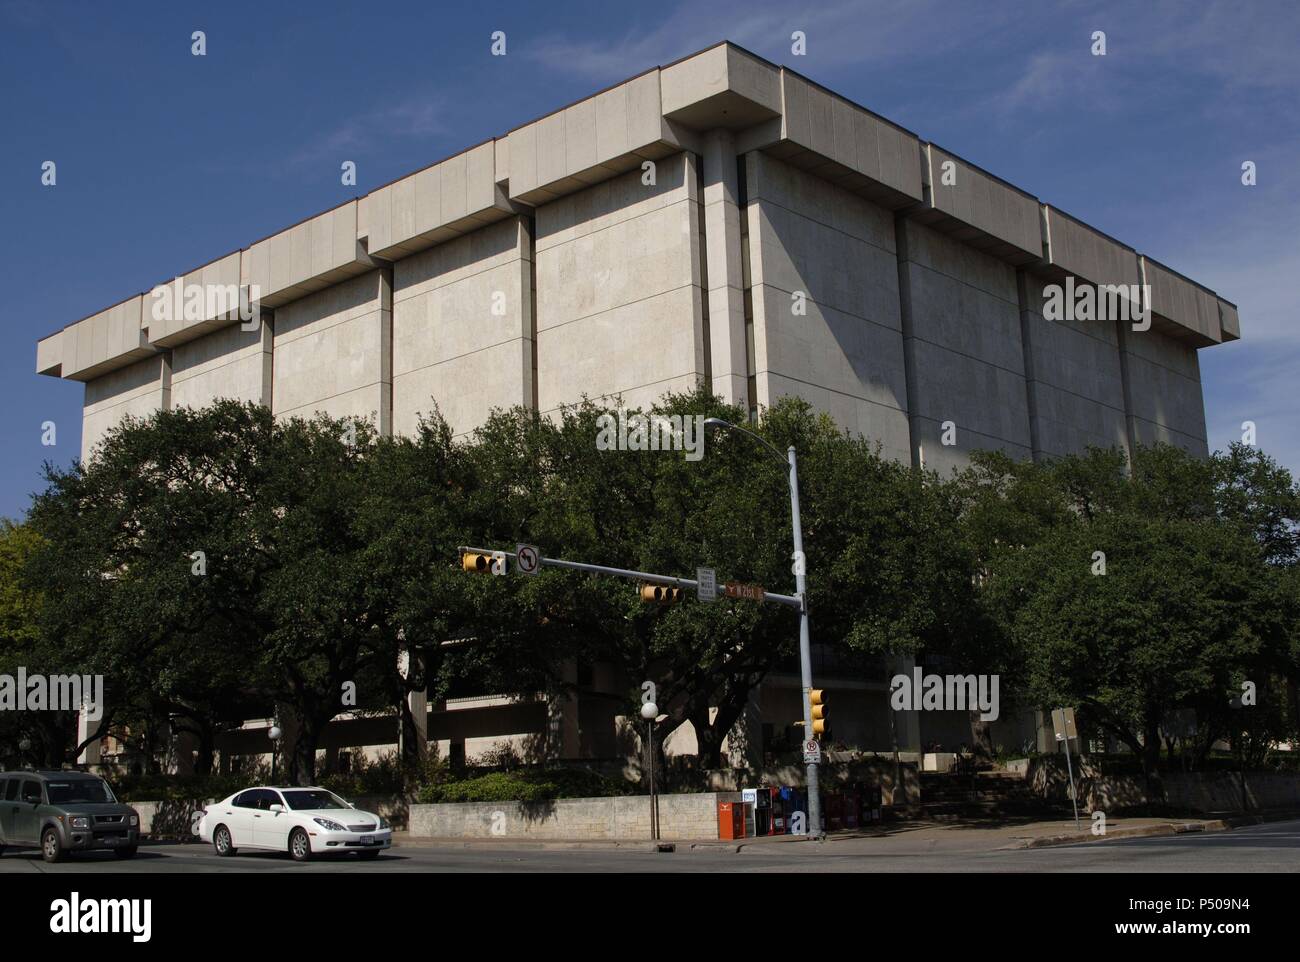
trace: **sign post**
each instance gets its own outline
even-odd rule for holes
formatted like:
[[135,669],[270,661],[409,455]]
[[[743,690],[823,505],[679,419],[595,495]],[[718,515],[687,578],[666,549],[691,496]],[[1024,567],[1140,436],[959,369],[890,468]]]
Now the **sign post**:
[[1077,738],[1077,730],[1075,720],[1075,713],[1073,708],[1053,709],[1052,716],[1055,736],[1056,740],[1064,742],[1074,815],[1076,830],[1080,830],[1077,800],[1077,792],[1073,775],[1070,751],[1070,738]]

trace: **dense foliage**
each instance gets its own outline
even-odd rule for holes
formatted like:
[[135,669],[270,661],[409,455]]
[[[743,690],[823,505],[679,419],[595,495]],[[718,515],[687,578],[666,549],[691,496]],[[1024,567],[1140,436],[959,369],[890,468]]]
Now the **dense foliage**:
[[[712,766],[755,685],[794,657],[797,625],[791,609],[742,601],[664,607],[641,604],[630,582],[546,568],[535,578],[472,577],[460,571],[458,547],[537,543],[551,556],[689,576],[702,564],[730,579],[793,592],[787,472],[770,449],[739,434],[710,434],[698,461],[674,451],[598,449],[600,408],[588,402],[545,419],[525,410],[500,411],[470,436],[458,440],[435,413],[409,438],[382,438],[362,421],[275,419],[262,407],[223,402],[123,422],[86,462],[48,471],[25,523],[0,528],[0,671],[101,673],[107,680],[105,715],[90,736],[127,733],[156,767],[176,731],[194,736],[199,774],[212,772],[215,738],[246,718],[278,717],[285,726],[288,777],[312,782],[323,728],[339,711],[396,712],[410,732],[407,691],[427,686],[431,699],[494,691],[566,692],[574,664],[609,663],[626,683],[626,714],[635,715],[641,679],[655,679],[666,722],[656,727],[658,744],[687,721],[695,728],[702,764]],[[1201,758],[1221,738],[1252,764],[1296,730],[1296,682],[1300,674],[1300,494],[1291,476],[1264,454],[1239,446],[1205,461],[1164,446],[1134,452],[1100,451],[1033,465],[990,453],[950,480],[891,461],[800,401],[785,398],[752,426],[779,451],[798,449],[812,632],[846,666],[874,678],[897,655],[943,655],[962,672],[999,672],[1004,696],[1027,708],[1074,703],[1084,721],[1157,765],[1161,745],[1179,739]],[[69,713],[2,712],[0,761],[59,765],[79,751]],[[744,413],[703,393],[666,397],[657,413],[744,421]],[[1172,725],[1190,711],[1196,725]]]

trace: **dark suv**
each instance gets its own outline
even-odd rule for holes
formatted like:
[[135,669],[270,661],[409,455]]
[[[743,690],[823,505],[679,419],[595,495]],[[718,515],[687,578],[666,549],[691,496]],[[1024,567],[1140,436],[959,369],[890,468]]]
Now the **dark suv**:
[[57,862],[68,852],[110,848],[119,859],[135,856],[139,840],[139,815],[133,808],[117,801],[107,783],[97,776],[79,772],[19,771],[0,773],[0,853],[6,848],[39,848],[46,861]]

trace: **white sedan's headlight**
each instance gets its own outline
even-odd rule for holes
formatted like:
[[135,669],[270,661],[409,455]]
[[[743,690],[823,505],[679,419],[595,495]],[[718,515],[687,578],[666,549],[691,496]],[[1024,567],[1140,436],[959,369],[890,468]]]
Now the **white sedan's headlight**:
[[89,829],[89,817],[74,817],[70,820],[72,829]]
[[379,828],[384,829],[391,827],[389,822],[386,818],[381,816],[379,819]]
[[346,831],[346,827],[339,823],[329,819],[316,816],[313,820],[328,831],[337,832],[342,832]]

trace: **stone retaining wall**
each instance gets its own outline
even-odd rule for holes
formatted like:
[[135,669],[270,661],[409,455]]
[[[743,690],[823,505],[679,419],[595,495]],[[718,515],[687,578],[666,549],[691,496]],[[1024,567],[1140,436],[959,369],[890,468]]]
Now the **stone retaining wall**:
[[[649,797],[642,796],[566,799],[527,804],[518,802],[411,804],[408,829],[412,836],[446,838],[607,839],[648,840],[650,836]],[[739,792],[711,792],[707,793],[663,795],[659,798],[660,834],[663,839],[718,839],[718,802],[742,800]]]

